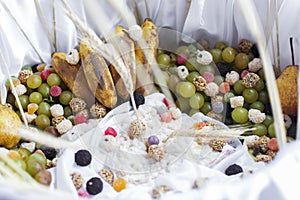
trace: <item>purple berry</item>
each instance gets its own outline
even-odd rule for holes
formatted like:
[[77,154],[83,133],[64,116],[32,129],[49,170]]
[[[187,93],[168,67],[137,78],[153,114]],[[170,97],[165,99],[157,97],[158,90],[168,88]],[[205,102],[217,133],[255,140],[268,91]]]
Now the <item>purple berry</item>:
[[157,136],[150,136],[148,139],[148,144],[149,146],[154,145],[158,145],[159,144],[159,140]]

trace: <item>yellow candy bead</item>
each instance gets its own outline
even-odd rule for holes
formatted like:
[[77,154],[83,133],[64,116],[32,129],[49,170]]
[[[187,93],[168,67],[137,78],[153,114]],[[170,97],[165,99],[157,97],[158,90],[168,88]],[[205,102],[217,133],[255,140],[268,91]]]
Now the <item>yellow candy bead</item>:
[[113,187],[115,190],[115,191],[119,192],[126,188],[126,183],[125,179],[121,178],[116,179],[113,183]]

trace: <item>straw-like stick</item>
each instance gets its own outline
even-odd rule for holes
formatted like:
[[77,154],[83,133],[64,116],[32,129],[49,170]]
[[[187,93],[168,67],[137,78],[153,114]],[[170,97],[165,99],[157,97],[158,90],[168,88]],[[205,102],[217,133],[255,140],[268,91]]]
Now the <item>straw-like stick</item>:
[[185,10],[185,16],[186,18],[188,14],[190,9],[191,3],[192,0],[187,0],[187,2]]
[[12,88],[12,92],[16,99],[17,104],[21,114],[23,120],[26,127],[28,127],[28,123],[24,113],[24,111],[22,107],[21,103],[15,88],[13,81],[11,77],[11,75],[8,68],[7,63],[6,63],[1,50],[0,48],[0,59],[2,63],[2,65],[3,65],[6,72],[6,76],[7,76],[10,83],[10,85]]
[[54,40],[50,32],[49,25],[48,27],[46,19],[41,8],[38,0],[34,0],[35,4],[36,7],[39,15],[42,21],[44,27],[47,33],[49,39],[52,44],[54,49],[55,49],[56,45]]
[[265,37],[268,38],[269,33],[270,34],[271,46],[273,61],[274,66],[275,64],[275,69],[277,69],[276,59],[275,52],[274,42],[273,38],[273,34],[271,28],[272,30],[272,26],[270,26],[270,16],[271,4],[271,0],[268,0],[267,14],[266,27],[265,33]]
[[286,144],[287,139],[286,136],[286,129],[285,129],[280,100],[277,87],[276,86],[275,76],[270,59],[266,51],[266,39],[264,36],[261,24],[260,23],[259,18],[252,1],[248,0],[238,0],[237,4],[242,12],[245,21],[249,28],[249,30],[255,38],[257,42],[260,54],[263,64],[264,68],[264,72],[267,83],[268,90],[273,111],[275,129],[278,142],[279,148],[283,148]]
[[53,6],[52,4],[53,10],[53,22],[54,36],[55,51],[55,53],[58,49],[57,42],[57,37],[56,22],[56,7],[55,0],[53,0]]
[[278,72],[280,75],[281,70],[280,63],[280,48],[279,35],[279,31],[278,16],[278,2],[279,1],[275,0],[275,11],[276,27],[276,35],[277,51],[277,60],[278,64],[277,69],[278,67]]
[[132,0],[134,1],[134,8],[135,12],[134,10],[136,20],[139,25],[143,24],[142,23],[140,16],[140,13],[138,8],[137,1],[136,0]]
[[144,0],[145,8],[146,8],[147,18],[151,18],[149,8],[147,1],[148,0]]
[[45,62],[42,57],[39,53],[36,48],[27,35],[21,26],[18,22],[17,20],[9,9],[6,5],[2,0],[0,0],[0,2],[2,6],[6,11],[9,15],[14,21],[17,26],[25,38],[29,43],[35,52],[38,56],[42,63],[46,63]]

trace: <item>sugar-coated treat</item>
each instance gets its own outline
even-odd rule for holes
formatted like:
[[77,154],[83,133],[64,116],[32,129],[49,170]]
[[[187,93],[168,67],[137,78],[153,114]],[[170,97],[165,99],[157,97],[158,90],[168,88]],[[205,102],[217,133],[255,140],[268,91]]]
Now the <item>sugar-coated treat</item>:
[[117,141],[116,142],[116,137],[115,137],[111,135],[106,135],[103,137],[102,144],[103,148],[107,151],[109,152],[115,150],[119,145]]
[[172,117],[173,118],[171,113],[169,112],[165,112],[161,114],[161,116],[160,121],[163,122],[168,123],[172,121]]
[[229,176],[239,174],[237,173],[242,173],[243,171],[242,167],[236,164],[234,164],[230,165],[225,171],[225,174]]
[[235,96],[230,98],[230,102],[231,108],[242,107],[244,104],[244,97],[242,96]]
[[26,83],[28,78],[30,77],[28,76],[30,76],[34,73],[30,70],[21,70],[19,73],[18,78],[22,84],[25,84]]
[[87,123],[88,120],[87,119],[84,115],[80,114],[76,114],[76,116],[74,118],[74,123],[77,124]]
[[85,109],[87,104],[86,103],[82,98],[78,98],[79,97],[75,98],[72,98],[70,102],[69,103],[70,106],[73,112],[77,113],[80,112],[80,111]]
[[55,117],[63,116],[64,114],[64,110],[62,105],[58,104],[55,104],[50,107],[50,111],[52,116]]
[[131,26],[130,26],[128,30],[129,36],[135,41],[137,41],[141,39],[142,37],[142,30],[140,26],[136,24]]
[[92,195],[96,195],[100,193],[101,191],[102,193],[103,187],[103,183],[101,179],[97,177],[95,177],[91,178],[91,179],[87,181],[86,185],[86,189],[88,193]]
[[30,114],[27,112],[24,113],[26,119],[28,123],[32,123],[37,117],[37,115],[33,113],[34,114]]
[[256,109],[250,109],[248,112],[248,117],[251,122],[256,123],[261,123],[265,120],[266,116],[264,112],[263,114],[260,110]]
[[152,197],[156,199],[159,199],[163,194],[164,193],[168,192],[169,191],[171,190],[165,185],[161,185],[159,186],[158,186],[152,189]]
[[114,173],[109,169],[103,169],[97,173],[108,183],[111,184],[114,182]]
[[77,173],[74,173],[70,174],[73,184],[77,191],[78,190],[83,186],[83,178],[81,174]]
[[92,105],[90,109],[90,113],[93,118],[100,119],[104,117],[106,115],[107,111],[105,107],[101,104],[100,103],[96,103]]
[[175,107],[171,107],[169,110],[169,111],[171,114],[173,119],[176,120],[180,118],[182,113],[181,114],[181,110],[179,108]]
[[259,161],[268,162],[272,160],[272,156],[269,155],[259,154],[256,156],[256,161],[259,162]]
[[164,151],[162,147],[157,145],[150,145],[148,149],[148,153],[152,159],[156,160],[157,161],[161,161],[159,160],[163,159],[164,155]]
[[206,81],[208,83],[215,81],[214,80],[214,74],[210,72],[204,72],[203,77]]
[[[22,84],[19,84],[15,86],[15,89],[17,96],[20,96],[26,93],[27,92],[27,88]],[[11,92],[14,94],[14,91]]]
[[77,50],[78,49],[71,49],[66,56],[66,60],[69,64],[74,65],[78,64],[79,60],[80,60],[79,53]]
[[50,90],[50,95],[54,97],[57,97],[61,94],[62,90],[60,87],[60,86],[55,85],[51,87]]
[[182,80],[185,80],[189,73],[188,69],[183,65],[179,66],[177,68],[177,73],[178,77]]
[[232,71],[226,74],[225,81],[229,83],[230,85],[234,85],[239,79],[240,78],[239,74],[235,71]]
[[87,120],[89,117],[89,113],[88,109],[84,109],[80,111],[75,115],[81,115],[84,116]]
[[31,103],[27,105],[27,108],[28,114],[33,114],[37,111],[39,107],[38,104],[34,103]]
[[206,65],[210,64],[213,60],[213,56],[212,58],[211,52],[210,54],[208,51],[203,50],[201,51],[202,50],[197,50],[197,55],[196,59],[198,63],[202,65]]
[[55,127],[64,120],[65,120],[65,117],[61,115],[60,116],[54,117],[52,119],[52,125]]
[[226,140],[220,139],[221,140],[217,139],[213,139],[209,141],[209,145],[214,151],[221,152],[223,148],[227,143]]
[[253,45],[254,44],[250,41],[246,39],[242,39],[240,42],[238,47],[239,51],[247,54],[249,53]]
[[205,88],[204,92],[207,96],[212,97],[216,96],[219,92],[219,87],[216,83],[212,82],[210,82],[209,84],[208,82],[206,89]]
[[62,120],[59,124],[57,124],[56,128],[60,134],[63,134],[72,129],[73,126],[71,121],[67,119]]
[[21,145],[21,147],[26,149],[30,151],[31,152],[33,152],[34,151],[36,147],[36,143],[34,142],[23,142]]
[[227,82],[222,82],[219,86],[219,91],[224,94],[228,93],[230,90],[230,84]]
[[224,110],[224,103],[222,102],[216,102],[212,104],[212,106],[213,112],[218,113],[222,113]]
[[88,150],[82,149],[80,150],[78,150],[75,154],[74,160],[77,165],[82,166],[86,166],[90,164],[92,160],[92,156],[90,152]]
[[193,79],[193,83],[195,86],[197,91],[204,91],[207,87],[207,83],[205,79],[201,76],[199,76]]
[[[130,125],[129,132],[128,130],[128,134],[130,138],[131,139],[136,138],[141,136],[146,129],[146,124],[144,122],[140,121],[140,124],[138,120],[133,120]],[[141,129],[142,127],[142,131]]]
[[242,80],[242,84],[247,88],[251,88],[255,87],[256,83],[260,80],[260,78],[257,74],[253,73],[249,73],[243,77]]
[[254,58],[253,60],[248,63],[248,65],[249,71],[253,72],[257,72],[258,71],[262,68],[263,68],[263,66],[262,62],[260,58]]

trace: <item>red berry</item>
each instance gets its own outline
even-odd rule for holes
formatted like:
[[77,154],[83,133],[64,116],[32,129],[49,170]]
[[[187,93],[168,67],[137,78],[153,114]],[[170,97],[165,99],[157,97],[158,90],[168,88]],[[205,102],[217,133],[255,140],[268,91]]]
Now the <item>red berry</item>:
[[270,150],[274,151],[278,151],[279,147],[278,146],[277,139],[276,138],[272,138],[268,141],[267,145]]
[[87,119],[84,115],[78,114],[77,114],[74,119],[74,123],[77,124],[87,123]]
[[244,70],[243,70],[241,74],[241,78],[244,78],[249,72],[250,71]]
[[171,121],[172,119],[172,114],[170,112],[166,112],[162,114],[160,120],[162,122],[166,122],[167,123]]
[[109,127],[105,130],[104,135],[110,135],[114,137],[118,136],[117,135],[117,133],[115,129],[111,127]]
[[177,57],[177,63],[181,65],[185,64],[187,59],[187,56],[184,54],[179,54]]
[[40,75],[43,81],[46,81],[48,77],[52,72],[50,69],[44,69],[41,73]]
[[59,86],[55,85],[51,87],[50,90],[50,95],[54,97],[57,97],[61,94],[62,90]]

